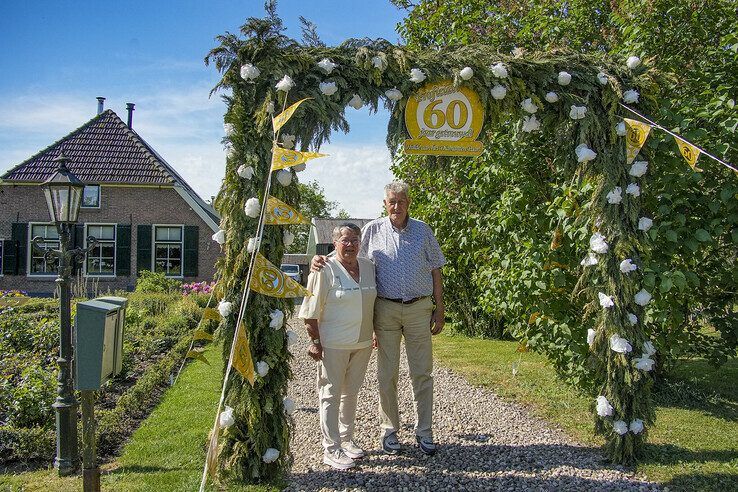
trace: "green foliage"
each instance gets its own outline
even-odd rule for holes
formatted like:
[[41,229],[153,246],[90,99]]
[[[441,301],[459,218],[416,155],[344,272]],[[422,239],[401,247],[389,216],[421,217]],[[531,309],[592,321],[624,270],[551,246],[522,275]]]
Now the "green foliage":
[[146,270],[140,272],[136,285],[135,292],[148,293],[173,293],[181,290],[181,282],[174,279],[167,278],[162,272],[156,273]]
[[[301,202],[300,210],[306,217],[313,218],[324,218],[331,217],[337,206],[337,202],[329,201],[325,198],[324,191],[317,181],[311,181],[306,184],[302,183],[297,184]],[[290,226],[290,229],[294,232],[295,238],[293,243],[289,248],[290,252],[297,253],[305,253],[307,248],[308,240],[310,229],[309,225]]]

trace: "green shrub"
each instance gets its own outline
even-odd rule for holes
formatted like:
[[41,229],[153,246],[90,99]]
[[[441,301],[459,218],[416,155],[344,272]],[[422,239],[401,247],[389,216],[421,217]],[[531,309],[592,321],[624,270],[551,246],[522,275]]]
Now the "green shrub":
[[180,292],[182,283],[176,280],[167,278],[163,273],[156,273],[144,270],[139,275],[135,290],[136,292],[159,293],[169,293]]

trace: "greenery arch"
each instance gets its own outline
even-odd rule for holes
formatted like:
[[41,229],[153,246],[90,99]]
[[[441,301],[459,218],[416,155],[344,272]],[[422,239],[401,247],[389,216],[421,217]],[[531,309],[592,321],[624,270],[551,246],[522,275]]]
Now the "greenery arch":
[[[567,235],[566,246],[584,258],[589,252],[593,234],[601,233],[607,243],[596,264],[585,268],[578,265],[556,265],[564,274],[577,277],[574,292],[556,292],[580,311],[581,325],[571,327],[572,344],[560,350],[578,350],[586,360],[586,377],[580,382],[592,392],[595,430],[606,438],[606,454],[615,462],[628,465],[636,460],[655,417],[651,397],[652,377],[648,371],[636,367],[635,359],[649,350],[649,338],[643,322],[632,322],[632,315],[643,321],[644,308],[633,299],[641,287],[640,270],[624,274],[619,264],[627,258],[640,267],[641,252],[649,247],[648,238],[638,227],[642,216],[639,197],[624,193],[621,204],[609,204],[607,195],[618,186],[624,191],[630,183],[643,184],[645,178],[630,176],[625,160],[625,145],[616,128],[622,120],[619,104],[626,90],[639,91],[641,110],[653,110],[654,76],[642,66],[628,68],[623,60],[612,60],[601,54],[584,55],[564,52],[515,55],[501,54],[493,46],[477,45],[427,51],[413,51],[382,40],[349,40],[337,47],[301,44],[283,35],[281,21],[270,11],[267,19],[248,19],[238,35],[228,33],[218,38],[220,44],[205,58],[224,75],[214,91],[225,90],[228,157],[224,184],[215,202],[225,234],[224,255],[218,263],[218,296],[240,306],[251,255],[246,244],[257,232],[257,220],[244,214],[244,204],[254,196],[263,203],[275,138],[271,124],[275,106],[283,108],[303,98],[310,98],[283,129],[296,136],[297,146],[304,151],[328,141],[332,131],[349,131],[345,115],[349,101],[356,95],[374,112],[381,104],[391,112],[386,141],[394,158],[405,163],[403,177],[422,187],[423,173],[419,169],[442,173],[445,167],[474,162],[471,158],[411,157],[403,155],[399,146],[406,137],[402,115],[407,97],[420,86],[408,79],[412,68],[420,68],[427,76],[426,82],[452,78],[455,84],[469,86],[479,94],[486,113],[482,139],[486,146],[495,145],[493,128],[514,126],[513,137],[551,172],[553,186],[558,187],[564,212],[551,232],[553,254]],[[266,361],[271,369],[266,376],[257,378],[253,386],[234,371],[226,376],[225,403],[234,409],[235,424],[222,431],[219,440],[217,470],[221,481],[263,481],[279,476],[291,463],[289,449],[291,418],[282,408],[290,376],[288,338],[283,331],[269,327],[271,311],[291,309],[291,300],[252,295],[244,319],[253,361]],[[284,252],[283,228],[264,227],[260,252],[276,265]],[[523,132],[521,103],[528,98],[537,106],[541,129],[535,133]],[[270,194],[299,209],[299,197],[294,183],[282,187],[275,178]],[[234,339],[236,316],[225,318],[222,331],[226,341]],[[596,153],[596,158],[580,163],[575,148],[583,143]],[[623,354],[612,349],[612,335],[626,339],[632,350]],[[329,97],[320,92],[320,82],[334,81],[339,91]],[[287,74],[296,84],[288,93],[274,87]],[[570,118],[571,105],[587,106],[585,118]],[[239,177],[238,168],[250,164],[256,172],[250,180]],[[246,63],[258,69],[258,76],[242,78],[241,69]],[[507,89],[503,99],[495,99],[489,90],[500,84]],[[331,73],[317,64],[327,58],[338,65]],[[390,100],[385,91],[396,88],[404,95],[399,101]],[[560,85],[557,75],[564,70],[571,75],[571,83]],[[481,210],[451,210],[461,216],[495,211]],[[500,61],[508,74],[502,77],[490,67]],[[459,74],[464,67],[472,67],[474,75],[466,81]],[[263,459],[270,448],[280,451],[277,460]],[[612,307],[602,307],[601,292],[615,302]],[[546,317],[534,312],[530,323],[546,323]],[[440,193],[461,189],[463,183],[449,183],[449,190],[432,190]],[[548,102],[544,95],[553,90],[559,95],[557,102]],[[594,396],[606,397],[597,413]],[[555,265],[555,254],[539,260]],[[231,345],[226,342],[223,355],[228,359]],[[588,346],[587,326],[595,331]]]

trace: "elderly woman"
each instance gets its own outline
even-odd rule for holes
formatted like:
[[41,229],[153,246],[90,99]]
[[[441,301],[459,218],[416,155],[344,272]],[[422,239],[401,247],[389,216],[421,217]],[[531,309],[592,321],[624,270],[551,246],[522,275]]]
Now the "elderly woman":
[[310,273],[307,286],[313,295],[304,299],[299,314],[304,321],[311,340],[308,353],[317,362],[317,382],[320,422],[324,452],[323,463],[337,469],[348,469],[356,465],[354,460],[364,457],[364,451],[353,442],[353,436],[358,392],[363,382],[372,350],[373,312],[376,295],[375,271],[373,263],[367,259],[357,257],[360,247],[361,229],[353,223],[346,223],[334,228],[332,237],[336,255],[327,259],[325,268],[320,271]]

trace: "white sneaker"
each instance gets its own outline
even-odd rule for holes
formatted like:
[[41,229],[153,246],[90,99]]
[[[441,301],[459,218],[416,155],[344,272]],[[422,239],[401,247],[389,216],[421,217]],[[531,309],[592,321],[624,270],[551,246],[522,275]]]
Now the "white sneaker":
[[348,457],[352,459],[360,459],[365,457],[365,452],[351,440],[351,441],[344,442],[341,444],[341,448]]
[[343,450],[344,449],[340,449],[332,453],[327,451],[324,452],[323,463],[332,467],[336,469],[343,470],[353,468],[355,464],[354,460],[348,456]]

